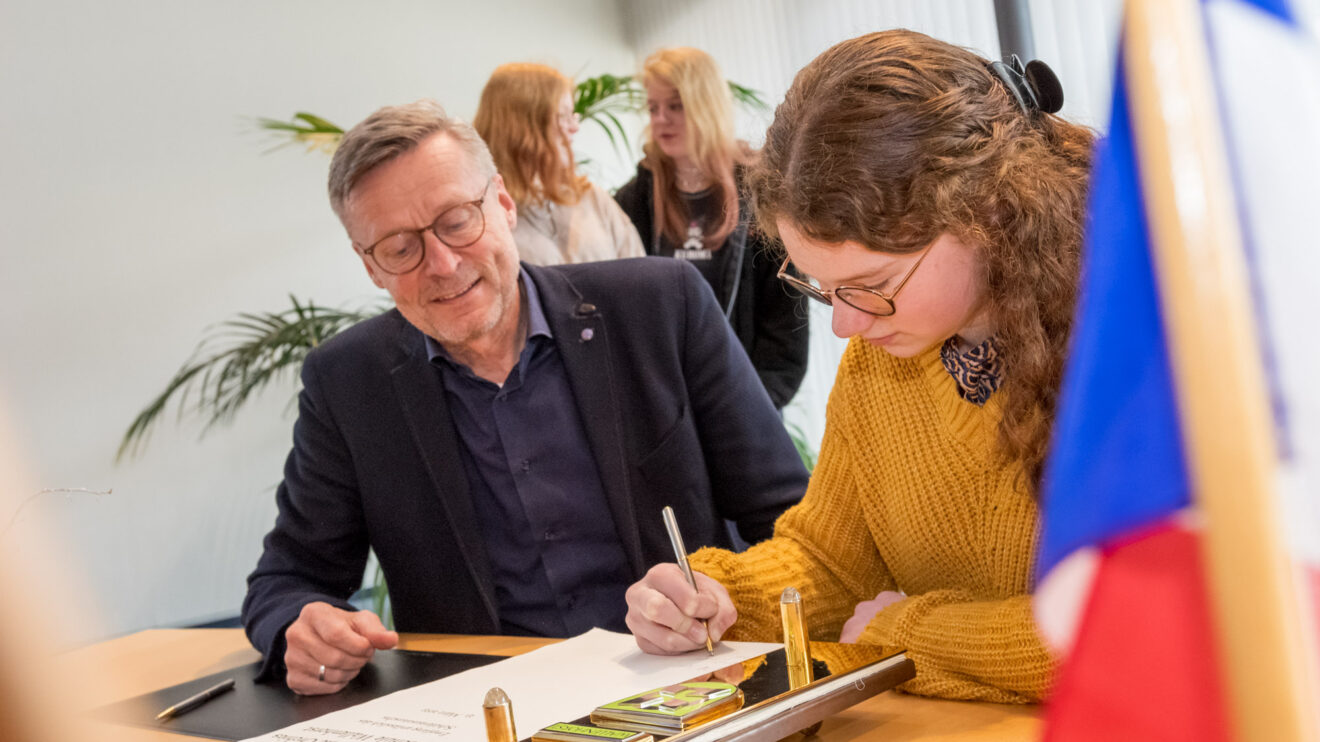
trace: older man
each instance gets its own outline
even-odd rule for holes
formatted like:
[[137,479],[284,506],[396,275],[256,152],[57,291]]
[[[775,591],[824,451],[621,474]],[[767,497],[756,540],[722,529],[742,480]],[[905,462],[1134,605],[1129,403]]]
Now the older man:
[[347,330],[307,356],[299,416],[277,501],[279,513],[244,599],[243,622],[270,675],[286,669],[288,686],[301,694],[331,693],[345,686],[378,649],[392,647],[398,638],[368,611],[355,611],[346,599],[360,583],[369,546],[375,550],[386,577],[397,627],[403,631],[571,636],[597,625],[624,631],[624,591],[654,563],[673,558],[659,511],[672,504],[690,545],[728,545],[727,518],[752,542],[770,535],[775,517],[801,497],[807,476],[763,388],[700,275],[681,261],[647,259],[547,268],[520,265],[512,234],[517,212],[484,144],[469,126],[446,116],[433,102],[381,109],[345,135],[331,166],[330,199],[373,283],[389,292],[397,309]]

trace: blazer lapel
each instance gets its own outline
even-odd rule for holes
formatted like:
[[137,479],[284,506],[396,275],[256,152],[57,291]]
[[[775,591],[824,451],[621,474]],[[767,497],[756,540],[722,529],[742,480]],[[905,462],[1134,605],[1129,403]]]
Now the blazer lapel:
[[601,309],[584,298],[561,272],[526,266],[540,293],[542,306],[566,371],[618,533],[635,575],[640,578],[645,568],[637,519],[630,487],[624,445],[624,436],[611,365],[610,348]]
[[402,353],[401,361],[391,372],[392,381],[414,441],[447,516],[451,531],[450,535],[460,546],[468,568],[495,626],[499,625],[497,607],[491,586],[493,579],[485,546],[476,517],[464,466],[459,449],[460,443],[450,415],[440,374],[428,363],[422,333],[405,321],[398,337]]

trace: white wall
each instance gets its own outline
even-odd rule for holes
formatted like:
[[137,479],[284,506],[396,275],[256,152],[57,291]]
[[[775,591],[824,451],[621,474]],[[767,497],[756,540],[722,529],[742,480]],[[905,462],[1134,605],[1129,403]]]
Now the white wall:
[[1064,90],[1065,105],[1061,115],[1077,123],[1101,130],[1107,126],[1113,81],[1115,55],[1122,10],[1123,0],[1029,0],[1036,56],[1051,65],[1058,75]]
[[[0,163],[0,238],[3,242],[0,392],[7,399],[37,487],[114,489],[108,497],[48,495],[29,504],[8,536],[21,534],[27,518],[56,524],[77,564],[85,569],[107,633],[203,621],[236,613],[263,534],[274,520],[273,493],[290,440],[292,380],[243,411],[236,421],[200,441],[196,425],[164,422],[141,458],[118,467],[111,463],[120,435],[142,405],[161,389],[208,327],[242,310],[280,310],[290,292],[331,305],[372,303],[377,296],[325,202],[326,155],[289,148],[263,155],[274,141],[252,128],[251,116],[287,117],[297,110],[313,111],[347,127],[383,104],[435,96],[456,113],[470,118],[486,76],[499,62],[544,61],[571,73],[623,72],[633,64],[617,8],[611,0],[480,2],[393,0],[372,3],[258,2],[7,0],[0,8]],[[606,162],[615,156],[588,130],[581,150]]]

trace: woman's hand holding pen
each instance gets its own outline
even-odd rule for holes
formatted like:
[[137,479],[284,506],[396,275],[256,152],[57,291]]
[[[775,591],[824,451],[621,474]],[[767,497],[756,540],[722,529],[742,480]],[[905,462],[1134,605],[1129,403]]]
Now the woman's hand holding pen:
[[650,654],[677,654],[705,646],[706,630],[699,619],[707,619],[711,639],[716,642],[736,620],[737,612],[725,588],[717,581],[699,572],[693,572],[699,590],[694,591],[676,563],[664,563],[652,567],[643,579],[629,587],[626,593],[627,611],[626,622],[641,649]]
[[377,649],[392,649],[398,642],[398,633],[386,630],[377,615],[369,611],[345,611],[322,601],[304,605],[299,616],[286,631],[285,661],[288,687],[296,693],[304,695],[320,695],[340,691],[369,662]]

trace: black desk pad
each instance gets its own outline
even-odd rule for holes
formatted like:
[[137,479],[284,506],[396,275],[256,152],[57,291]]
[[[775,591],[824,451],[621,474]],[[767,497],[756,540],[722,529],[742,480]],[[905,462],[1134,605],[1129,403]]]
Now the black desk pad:
[[[258,684],[254,682],[260,663],[241,666],[115,703],[92,711],[91,716],[101,720],[195,736],[234,741],[254,737],[355,705],[404,689],[504,659],[500,656],[391,650],[377,652],[371,662],[340,693],[318,696],[297,696],[281,681]],[[162,721],[155,721],[156,714],[171,705],[231,677],[235,679],[235,688],[180,716]]]

